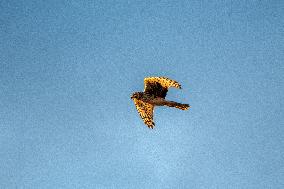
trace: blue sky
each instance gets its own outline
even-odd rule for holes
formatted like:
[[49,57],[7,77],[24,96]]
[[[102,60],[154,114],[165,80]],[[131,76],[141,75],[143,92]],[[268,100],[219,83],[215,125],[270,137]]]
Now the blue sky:
[[[283,1],[146,1],[9,1],[0,1],[0,78],[1,82],[0,95],[0,188],[173,188],[284,188],[283,100],[284,50],[283,30],[284,22]],[[156,129],[150,130],[143,124],[130,98],[132,92],[143,90],[143,79],[148,76],[166,76],[182,83],[183,90],[171,89],[168,94],[167,99],[190,104],[192,108],[188,111],[164,107],[155,108]]]

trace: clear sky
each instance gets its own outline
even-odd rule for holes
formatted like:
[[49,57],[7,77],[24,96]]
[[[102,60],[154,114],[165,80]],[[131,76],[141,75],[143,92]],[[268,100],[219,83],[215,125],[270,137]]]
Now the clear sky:
[[[1,0],[0,5],[0,153],[0,188],[25,188],[29,189],[72,188],[98,189],[119,188],[178,188],[205,189],[212,188],[225,189],[270,188],[277,189],[284,188],[284,118],[283,111],[284,39],[284,1],[269,0],[257,1],[136,1],[77,1]],[[143,90],[143,78],[149,76],[164,76],[180,81],[183,90],[171,89],[166,98],[189,104],[193,107],[188,111],[182,111],[174,108],[160,107],[155,109],[155,129],[151,130],[146,127],[140,118],[130,97],[132,92]]]

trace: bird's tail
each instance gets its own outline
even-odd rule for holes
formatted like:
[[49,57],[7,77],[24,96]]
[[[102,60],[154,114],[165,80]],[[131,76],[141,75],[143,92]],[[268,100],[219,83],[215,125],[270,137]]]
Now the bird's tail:
[[168,102],[164,105],[171,107],[173,107],[183,110],[188,110],[190,108],[189,104],[183,104],[171,101],[166,101]]

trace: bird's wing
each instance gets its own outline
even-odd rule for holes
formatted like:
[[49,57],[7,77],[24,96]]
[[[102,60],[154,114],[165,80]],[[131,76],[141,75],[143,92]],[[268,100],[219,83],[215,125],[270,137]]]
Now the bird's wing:
[[153,95],[159,97],[165,98],[166,94],[167,94],[168,88],[173,87],[181,89],[181,85],[178,82],[165,77],[148,77],[144,79],[144,91],[145,93]]
[[140,116],[144,122],[148,127],[153,129],[155,125],[154,121],[153,120],[153,116],[154,106],[148,103],[146,103],[142,101],[135,99],[133,99],[137,110]]

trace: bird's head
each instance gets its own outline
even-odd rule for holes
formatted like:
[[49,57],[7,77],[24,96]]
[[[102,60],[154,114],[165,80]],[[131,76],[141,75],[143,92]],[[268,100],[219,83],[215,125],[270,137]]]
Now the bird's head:
[[134,92],[131,97],[131,99],[141,99],[143,95],[143,92]]

